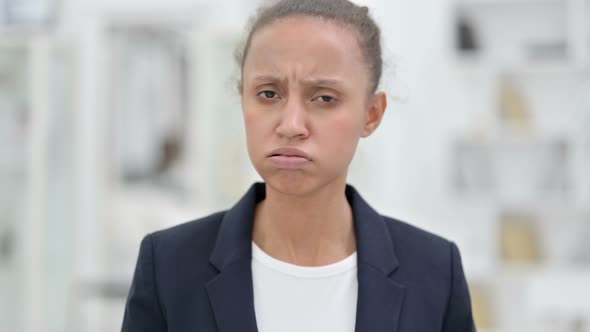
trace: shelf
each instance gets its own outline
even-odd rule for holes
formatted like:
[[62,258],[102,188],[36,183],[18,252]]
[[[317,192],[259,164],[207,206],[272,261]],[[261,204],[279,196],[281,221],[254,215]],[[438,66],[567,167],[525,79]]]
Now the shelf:
[[463,6],[477,6],[481,5],[490,6],[503,6],[526,5],[548,5],[546,4],[555,5],[560,5],[565,2],[562,0],[462,0],[458,1],[458,5]]
[[494,7],[498,8],[507,9],[519,6],[528,6],[526,7],[535,6],[566,6],[566,0],[457,0],[457,6],[468,8],[480,7],[484,8]]
[[455,65],[458,70],[465,71],[479,71],[489,73],[510,73],[518,75],[524,75],[528,76],[532,75],[577,74],[586,74],[590,76],[590,60],[588,63],[580,64],[565,60],[561,61],[515,61],[511,62],[507,61],[500,61],[473,55],[465,54],[458,54],[455,59]]
[[[588,5],[580,2],[585,0],[465,0],[456,2],[456,30],[456,40],[461,32],[462,47],[470,50],[454,49],[459,58],[466,57],[463,53],[475,53],[474,58],[507,66],[514,67],[524,74],[549,73],[565,70],[574,71],[590,65],[585,55],[589,46],[584,33],[589,21]],[[532,68],[521,64],[533,63]]]

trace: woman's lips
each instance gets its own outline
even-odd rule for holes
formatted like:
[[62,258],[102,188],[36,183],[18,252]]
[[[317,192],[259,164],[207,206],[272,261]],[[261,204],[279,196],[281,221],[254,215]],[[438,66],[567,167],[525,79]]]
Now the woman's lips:
[[311,159],[304,151],[294,147],[289,147],[285,146],[287,147],[281,147],[274,150],[268,154],[269,157],[277,155],[292,157],[296,156],[298,157],[302,157],[307,159]]
[[311,162],[311,158],[302,150],[292,147],[281,147],[274,150],[267,155],[274,167],[282,169],[299,169],[303,167],[308,163]]
[[311,161],[305,157],[297,156],[274,155],[269,158],[272,164],[276,167],[282,169],[298,169],[303,168],[306,164]]

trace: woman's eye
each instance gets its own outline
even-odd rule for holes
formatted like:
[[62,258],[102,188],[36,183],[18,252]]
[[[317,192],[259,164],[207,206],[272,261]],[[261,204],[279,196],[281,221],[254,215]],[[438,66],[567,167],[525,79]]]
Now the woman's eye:
[[278,95],[276,92],[268,90],[265,91],[261,91],[263,92],[258,93],[258,96],[262,96],[268,99],[273,99],[279,96]]
[[330,96],[324,95],[325,96],[320,96],[314,99],[315,100],[316,100],[327,103],[331,103],[337,100],[335,98]]

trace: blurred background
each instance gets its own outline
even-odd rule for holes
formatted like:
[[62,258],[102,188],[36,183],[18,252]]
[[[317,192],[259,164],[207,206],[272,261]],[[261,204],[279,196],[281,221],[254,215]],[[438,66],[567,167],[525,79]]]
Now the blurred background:
[[[248,161],[232,51],[243,37],[245,23],[261,1],[247,0],[0,0],[0,332],[120,331],[125,301],[142,236],[148,233],[230,207],[258,177]],[[590,0],[363,0],[383,29],[386,68],[382,86],[391,99],[384,121],[375,134],[362,142],[350,170],[349,180],[380,213],[396,217],[455,241],[461,251],[479,331],[590,331]]]

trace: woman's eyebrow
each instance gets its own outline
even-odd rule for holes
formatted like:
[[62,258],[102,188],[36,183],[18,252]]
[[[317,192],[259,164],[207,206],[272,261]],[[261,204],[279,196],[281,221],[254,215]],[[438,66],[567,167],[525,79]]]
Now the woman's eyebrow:
[[268,83],[279,83],[283,81],[283,80],[276,76],[270,75],[259,75],[254,77],[254,81]]
[[305,85],[314,86],[338,87],[340,87],[344,85],[342,80],[329,78],[308,78],[310,79],[306,79],[302,80]]
[[[342,87],[344,84],[342,80],[333,78],[307,78],[302,80],[302,84],[309,86],[315,86],[336,87]],[[256,82],[260,82],[270,84],[276,84],[284,82],[286,80],[279,77],[272,75],[259,75],[252,78]]]

